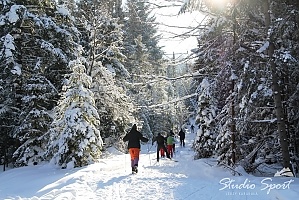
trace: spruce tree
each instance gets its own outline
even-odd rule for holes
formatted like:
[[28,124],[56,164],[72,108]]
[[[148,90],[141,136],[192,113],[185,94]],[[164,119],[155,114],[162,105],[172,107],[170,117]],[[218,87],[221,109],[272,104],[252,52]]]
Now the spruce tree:
[[86,75],[86,70],[79,60],[70,61],[70,68],[74,71],[70,75],[64,92],[61,96],[59,103],[55,110],[56,114],[55,118],[48,133],[45,138],[49,138],[48,149],[45,156],[54,164],[61,166],[64,168],[81,167],[95,162],[100,157],[103,144],[99,129],[100,117],[95,106],[95,102],[93,97],[93,93],[90,89],[92,81],[90,76]]
[[[25,165],[34,160],[40,160],[33,157],[42,153],[43,142],[38,138],[48,130],[48,125],[51,120],[49,113],[56,103],[57,93],[61,88],[65,74],[69,73],[67,64],[69,59],[76,57],[77,53],[80,48],[76,42],[78,33],[73,26],[71,17],[64,8],[56,6],[56,2],[51,0],[43,1],[25,1],[17,0],[1,3],[1,22],[0,26],[5,27],[1,35],[1,40],[5,40],[11,45],[6,45],[1,52],[7,54],[11,51],[10,56],[3,57],[4,63],[10,63],[1,75],[11,82],[5,81],[5,84],[10,84],[10,94],[4,97],[4,102],[9,102],[16,112],[13,120],[5,122],[11,124],[15,128],[8,130],[8,136],[17,141],[12,146],[19,149],[14,153],[14,161],[17,166],[21,165]],[[8,99],[13,98],[13,101]]]
[[[283,146],[284,167],[288,161],[288,152],[286,143],[289,139],[294,142],[289,149],[293,149],[296,139],[292,123],[296,121],[293,104],[296,92],[297,80],[289,71],[297,71],[296,57],[294,51],[298,47],[294,39],[299,35],[295,32],[293,14],[297,13],[297,4],[286,1],[278,2],[274,1],[267,7],[257,1],[241,1],[237,3],[228,4],[224,10],[215,9],[215,5],[209,4],[201,4],[196,0],[188,0],[184,8],[196,9],[201,8],[212,12],[209,29],[200,35],[199,42],[197,69],[200,73],[216,74],[215,79],[217,106],[219,110],[216,119],[216,128],[219,133],[216,144],[219,158],[226,164],[232,163],[232,152],[236,155],[236,162],[244,167],[246,171],[252,172],[262,163],[271,164],[281,158],[279,146]],[[234,153],[231,147],[231,136],[230,120],[234,121],[236,137]],[[285,122],[291,137],[283,133]],[[281,97],[281,103],[277,100],[277,96]],[[236,77],[232,82],[231,74]],[[228,118],[232,113],[234,113],[234,117]],[[278,115],[278,125],[274,123],[277,119]],[[280,127],[278,134],[276,126]],[[279,133],[281,140],[277,140]],[[204,8],[198,5],[207,5]],[[266,27],[264,31],[261,27]],[[210,47],[205,49],[205,45]],[[269,14],[271,10],[271,19]]]
[[8,33],[5,35],[1,35],[0,42],[0,155],[3,159],[1,160],[5,171],[5,166],[12,162],[12,153],[17,149],[17,144],[13,144],[18,140],[13,139],[12,134],[14,128],[17,124],[17,120],[19,116],[18,102],[16,98],[16,91],[19,87],[19,83],[18,79],[21,73],[20,68],[18,64],[15,60],[15,48],[13,36]]
[[91,91],[94,91],[96,106],[100,115],[100,130],[107,146],[113,145],[120,149],[124,150],[124,144],[121,139],[125,133],[125,131],[128,127],[132,113],[132,106],[130,98],[126,94],[126,90],[125,83],[129,73],[123,63],[125,57],[120,50],[123,48],[123,37],[122,26],[119,21],[119,19],[113,18],[112,14],[110,13],[112,10],[110,2],[105,2],[93,0],[91,1],[82,1],[78,2],[78,7],[82,13],[78,19],[81,23],[82,26],[80,31],[86,36],[82,44],[86,50],[84,54],[88,68],[88,74],[92,76],[93,80]]
[[41,136],[46,132],[47,132],[52,121],[53,120],[50,114],[50,109],[51,107],[53,94],[57,94],[55,87],[42,75],[35,75],[27,79],[22,100],[22,106],[26,107],[26,110],[23,110],[20,115],[21,122],[17,129],[14,133],[14,137],[20,141],[20,145],[16,151],[15,151],[13,156],[15,160],[15,166],[19,166],[31,164],[35,164],[39,163],[43,160],[42,156],[44,151],[45,146],[45,141],[43,141]]
[[[166,90],[165,88],[161,88],[156,91],[152,91],[158,88],[158,84],[150,83],[152,78],[159,75],[165,75],[166,70],[162,63],[162,57],[163,53],[158,45],[159,37],[157,33],[157,28],[154,24],[155,18],[151,12],[150,4],[146,1],[133,1],[129,0],[127,3],[127,9],[125,13],[124,24],[124,55],[126,56],[125,65],[131,76],[128,80],[131,84],[129,87],[129,94],[135,100],[136,104],[139,108],[135,109],[136,111],[135,116],[140,120],[144,122],[144,126],[146,132],[150,134],[160,126],[161,120],[154,120],[162,118],[159,115],[165,116],[162,110],[156,115],[154,111],[148,109],[150,105],[154,105],[162,102],[155,102],[154,99],[158,99],[154,95],[160,91],[164,95]],[[165,120],[169,120],[167,116]],[[165,124],[170,124],[165,122]]]
[[199,94],[198,99],[198,104],[197,115],[195,123],[198,127],[198,130],[196,134],[196,137],[193,144],[193,148],[195,149],[196,153],[195,158],[207,158],[215,155],[216,139],[215,141],[217,135],[215,131],[215,119],[217,111],[217,107],[215,105],[215,101],[212,92],[213,86],[207,78],[204,78],[198,89]]

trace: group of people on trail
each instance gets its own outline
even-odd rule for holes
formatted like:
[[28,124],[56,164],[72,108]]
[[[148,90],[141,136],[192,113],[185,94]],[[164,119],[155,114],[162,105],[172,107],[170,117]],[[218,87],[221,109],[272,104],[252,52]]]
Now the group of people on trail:
[[[135,123],[129,132],[123,139],[124,143],[128,141],[128,146],[129,152],[131,159],[131,163],[132,173],[137,173],[138,171],[138,166],[141,144],[140,146],[140,141],[145,142],[145,143],[149,141],[149,139],[143,136],[137,129],[137,125]],[[157,145],[157,162],[159,162],[159,154],[161,154],[161,157],[165,157],[165,153],[167,158],[172,159],[175,151],[175,140],[173,131],[171,130],[167,136],[167,137],[162,136],[162,134],[158,132],[158,135],[152,139],[152,146],[156,141]],[[180,146],[186,147],[185,146],[185,133],[182,128],[178,134],[180,138]]]
[[[166,157],[170,159],[174,157],[173,156],[175,152],[175,145],[176,141],[175,139],[175,135],[171,129],[169,133],[165,138],[160,132],[156,137],[154,137],[152,141],[152,145],[153,145],[155,141],[157,144],[157,162],[159,162],[159,153],[163,159],[164,158],[166,153]],[[184,143],[185,137],[185,133],[182,128],[179,133],[180,141],[180,146],[185,146],[185,141]]]

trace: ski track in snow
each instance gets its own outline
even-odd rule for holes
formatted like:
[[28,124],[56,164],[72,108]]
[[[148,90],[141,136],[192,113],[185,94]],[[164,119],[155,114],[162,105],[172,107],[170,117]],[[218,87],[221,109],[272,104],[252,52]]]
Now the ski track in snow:
[[[236,200],[242,199],[284,200],[290,200],[285,197],[292,196],[297,199],[298,192],[290,190],[282,192],[278,190],[274,191],[269,194],[262,192],[258,189],[253,191],[258,191],[258,196],[254,195],[229,195],[224,191],[219,191],[219,180],[225,177],[232,177],[238,180],[244,180],[244,176],[238,177],[233,177],[227,170],[214,166],[215,163],[207,163],[213,160],[200,161],[193,161],[193,151],[191,150],[192,140],[186,139],[186,147],[180,147],[177,143],[174,158],[177,162],[170,161],[166,159],[162,159],[157,163],[156,156],[155,147],[150,148],[146,145],[142,146],[138,170],[138,174],[131,174],[130,158],[128,154],[123,154],[113,155],[105,159],[101,159],[98,163],[84,167],[69,170],[51,169],[50,166],[34,166],[38,172],[37,174],[46,174],[40,182],[42,184],[27,184],[24,179],[24,185],[31,189],[26,192],[26,187],[22,188],[22,191],[15,192],[15,194],[22,194],[22,196],[10,196],[3,199],[34,200],[66,200],[73,199],[86,200],[90,199],[95,200],[133,200],[137,199],[148,200],[186,200],[190,199],[211,200],[225,199]],[[248,192],[248,190],[229,190],[233,193]],[[16,176],[16,172],[10,174],[8,170],[7,176]],[[32,177],[34,181],[39,181],[38,177]],[[191,138],[195,138],[191,134],[187,134]],[[0,199],[2,199],[1,192],[0,187]],[[297,180],[295,187],[299,185]],[[255,182],[260,179],[254,179]]]

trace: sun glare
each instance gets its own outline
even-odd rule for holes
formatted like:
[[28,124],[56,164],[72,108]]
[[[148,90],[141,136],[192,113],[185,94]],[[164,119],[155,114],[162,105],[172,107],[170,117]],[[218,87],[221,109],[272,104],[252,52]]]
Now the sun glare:
[[226,6],[231,0],[205,0],[208,6],[214,9],[218,9],[221,10],[225,8]]

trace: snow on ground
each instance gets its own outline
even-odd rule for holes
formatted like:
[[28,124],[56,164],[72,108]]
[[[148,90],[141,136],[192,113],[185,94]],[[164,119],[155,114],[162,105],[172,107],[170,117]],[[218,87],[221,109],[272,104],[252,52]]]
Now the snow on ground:
[[190,147],[192,143],[193,134],[189,133],[186,136],[186,147],[180,147],[177,143],[175,158],[178,162],[169,161],[164,159],[157,163],[156,160],[155,146],[151,146],[151,144],[143,145],[140,158],[138,175],[131,175],[130,159],[128,154],[123,154],[114,150],[110,149],[110,155],[105,159],[101,159],[98,163],[85,167],[73,169],[59,169],[49,165],[31,166],[8,170],[4,172],[0,172],[0,200],[16,199],[21,200],[113,200],[133,200],[137,199],[150,200],[219,200],[239,200],[244,199],[251,200],[294,200],[299,198],[299,182],[298,178],[282,177],[255,177],[242,172],[243,176],[234,176],[228,171],[215,165],[215,160],[209,159],[193,160],[193,152]]

